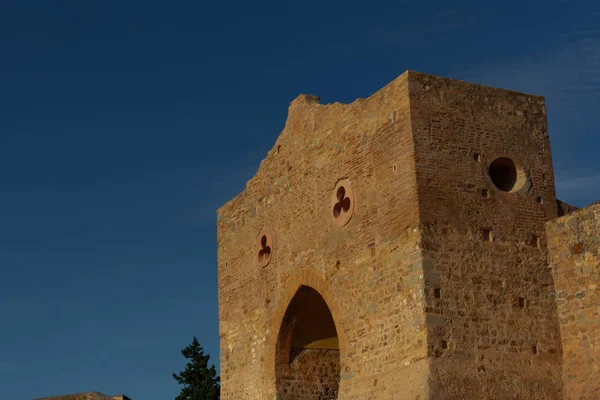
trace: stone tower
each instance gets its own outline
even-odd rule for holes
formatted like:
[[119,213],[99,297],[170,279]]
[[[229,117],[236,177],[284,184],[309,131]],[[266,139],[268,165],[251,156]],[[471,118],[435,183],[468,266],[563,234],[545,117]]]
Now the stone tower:
[[218,211],[218,258],[222,399],[562,399],[560,338],[551,272],[548,268],[545,223],[557,216],[553,171],[543,98],[408,71],[367,99],[360,99],[350,104],[320,105],[317,97],[301,95],[291,103],[285,128],[245,190]]

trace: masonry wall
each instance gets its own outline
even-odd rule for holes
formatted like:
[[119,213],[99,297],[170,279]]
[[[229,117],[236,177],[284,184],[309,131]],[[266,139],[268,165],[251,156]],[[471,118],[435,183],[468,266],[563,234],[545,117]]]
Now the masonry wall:
[[339,385],[341,373],[340,368],[340,354],[339,350],[327,349],[305,349],[295,357],[290,364],[282,367],[286,370],[279,388],[277,398],[289,400],[302,400],[309,399],[330,400],[338,398]]
[[[415,142],[415,158],[422,223],[428,330],[428,352],[431,359],[431,398],[472,399],[561,399],[560,346],[552,277],[546,263],[545,222],[557,216],[551,157],[543,98],[422,74],[409,72],[413,134]],[[499,157],[508,157],[519,164],[527,182],[521,190],[511,193],[500,191],[487,176],[490,163]]]
[[587,400],[600,398],[600,204],[595,204],[558,219],[547,224],[549,257],[555,283],[563,351],[563,363],[562,363],[565,398]]
[[[222,396],[223,400],[240,399],[273,399],[276,393],[275,370],[277,336],[287,307],[300,285],[310,286],[321,294],[331,311],[339,337],[340,369],[339,399],[424,399],[429,397],[424,292],[420,243],[421,239],[406,73],[367,99],[348,104],[321,105],[311,96],[301,96],[291,104],[285,128],[245,191],[218,210],[218,258]],[[347,225],[340,227],[332,223],[330,200],[335,186],[340,179],[349,179],[355,196],[354,215]],[[256,266],[256,243],[259,233],[267,227],[273,238],[273,251],[267,267]]]

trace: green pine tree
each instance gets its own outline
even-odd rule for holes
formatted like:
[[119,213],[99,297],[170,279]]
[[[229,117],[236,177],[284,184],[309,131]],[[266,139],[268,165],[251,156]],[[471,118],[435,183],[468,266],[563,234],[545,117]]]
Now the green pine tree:
[[179,384],[184,386],[175,400],[218,400],[220,397],[220,378],[217,376],[214,364],[209,369],[208,364],[210,356],[205,354],[196,337],[194,337],[192,344],[181,350],[182,355],[187,359],[190,360],[187,364],[185,370],[180,372],[179,375],[173,373],[172,376]]

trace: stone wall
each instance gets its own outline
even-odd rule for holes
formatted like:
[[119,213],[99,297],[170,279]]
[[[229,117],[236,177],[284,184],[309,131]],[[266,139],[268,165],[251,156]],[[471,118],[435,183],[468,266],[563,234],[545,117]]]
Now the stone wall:
[[[218,211],[218,256],[222,399],[282,399],[279,388],[287,376],[291,394],[317,399],[318,382],[330,382],[338,367],[329,362],[323,349],[300,349],[300,358],[290,356],[298,312],[289,312],[305,286],[319,292],[334,321],[339,347],[339,399],[562,399],[561,347],[552,276],[547,266],[545,223],[557,217],[554,180],[543,98],[408,71],[369,98],[347,104],[319,105],[317,97],[302,95],[292,102],[285,128],[245,190]],[[318,343],[333,343],[324,335]]]
[[286,400],[330,400],[338,398],[338,394],[340,378],[340,355],[339,350],[331,349],[303,349],[300,353],[296,355],[290,364],[283,366],[286,370],[284,374],[280,377],[278,384],[277,399]]
[[[367,99],[345,105],[340,104],[320,105],[315,97],[302,95],[291,104],[285,128],[255,175],[241,194],[218,210],[218,258],[222,396],[224,400],[272,399],[276,396],[275,357],[277,338],[288,306],[302,284],[315,289],[324,299],[331,312],[338,333],[340,357],[339,399],[428,398],[428,369],[424,312],[424,297],[413,145],[410,122],[407,73]],[[347,223],[333,219],[332,202],[341,181],[349,183],[344,197],[353,196],[353,215]],[[257,260],[257,249],[263,255]]]
[[588,400],[600,398],[600,203],[577,211],[570,215],[562,217],[547,224],[548,244],[550,255],[550,263],[555,283],[563,351],[563,376],[566,398]]
[[[545,222],[556,217],[557,212],[550,147],[546,121],[544,99],[540,97],[417,73],[410,73],[411,113],[416,156],[415,160],[423,231],[423,254],[426,266],[428,346],[432,362],[432,387],[440,388],[435,396],[456,399],[513,398],[528,399],[560,399],[561,386],[560,367],[560,345],[551,274],[546,266]],[[490,167],[499,159],[505,164],[511,160],[516,168],[507,188],[491,179]]]

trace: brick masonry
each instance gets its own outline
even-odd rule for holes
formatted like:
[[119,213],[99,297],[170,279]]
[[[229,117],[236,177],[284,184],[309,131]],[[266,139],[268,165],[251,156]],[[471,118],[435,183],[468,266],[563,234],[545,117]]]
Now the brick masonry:
[[[218,210],[217,223],[222,399],[488,399],[563,399],[561,334],[545,234],[547,222],[573,209],[556,201],[544,98],[408,71],[373,95],[349,104],[321,105],[315,96],[301,95],[291,103],[285,128],[245,190]],[[307,299],[308,287],[323,299],[312,303]],[[305,324],[306,315],[315,315],[314,324]],[[320,329],[332,319],[335,329]]]
[[[545,222],[557,216],[552,164],[543,98],[519,93],[414,73],[411,83],[410,99],[423,243],[424,271],[427,303],[428,353],[430,357],[430,382],[433,398],[493,398],[556,399],[561,390],[559,332],[544,238]],[[525,175],[524,188],[514,192],[500,191],[490,179],[488,168],[494,160],[505,157],[517,162]],[[519,298],[526,299],[525,308],[519,305]],[[440,298],[435,298],[434,289],[440,290]]]

